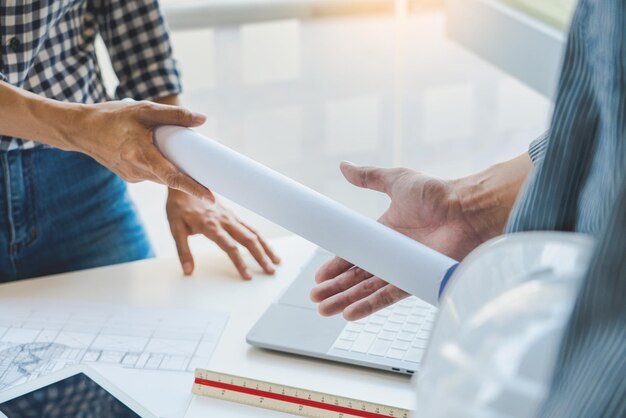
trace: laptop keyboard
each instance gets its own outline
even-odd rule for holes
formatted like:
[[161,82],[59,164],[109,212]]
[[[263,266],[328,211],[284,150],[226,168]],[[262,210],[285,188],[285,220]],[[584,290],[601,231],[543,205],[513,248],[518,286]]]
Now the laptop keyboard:
[[329,351],[335,353],[357,353],[361,355],[368,355],[413,363],[417,366],[420,362],[426,347],[437,309],[415,297],[410,297],[358,321],[348,323],[344,328]]

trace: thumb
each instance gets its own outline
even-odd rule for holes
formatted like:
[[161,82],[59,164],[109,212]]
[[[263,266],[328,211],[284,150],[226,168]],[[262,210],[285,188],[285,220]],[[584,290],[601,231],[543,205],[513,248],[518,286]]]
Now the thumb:
[[152,126],[167,125],[174,125],[186,127],[194,127],[202,125],[206,121],[206,117],[203,115],[178,106],[174,106],[157,104],[150,104],[150,106],[145,106],[140,108],[140,113],[139,117],[141,121]]
[[384,193],[387,193],[388,187],[388,169],[366,166],[359,166],[347,161],[343,161],[340,165],[341,172],[350,183],[358,187],[370,189]]

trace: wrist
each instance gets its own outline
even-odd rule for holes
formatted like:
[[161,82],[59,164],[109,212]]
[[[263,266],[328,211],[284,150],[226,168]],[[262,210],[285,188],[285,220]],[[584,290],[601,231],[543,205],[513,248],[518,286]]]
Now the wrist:
[[81,105],[62,102],[46,98],[2,82],[0,86],[0,126],[0,134],[39,142],[60,148],[66,148],[67,136],[67,130],[75,126],[75,118]]
[[76,139],[84,138],[87,133],[97,128],[93,122],[93,114],[95,110],[93,106],[80,104],[52,101],[48,106],[49,121],[47,124],[49,131],[48,143],[60,149],[71,151],[83,151],[79,145],[81,143]]
[[480,239],[484,241],[501,234],[504,230],[508,218],[523,184],[533,166],[527,152],[509,161],[495,165],[479,173],[453,181],[452,183],[456,193],[462,212],[473,226]]

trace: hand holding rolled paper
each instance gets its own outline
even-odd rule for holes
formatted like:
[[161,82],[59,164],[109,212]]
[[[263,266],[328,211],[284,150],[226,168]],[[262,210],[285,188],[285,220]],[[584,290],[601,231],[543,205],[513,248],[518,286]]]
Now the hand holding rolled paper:
[[356,212],[297,182],[190,129],[172,126],[163,126],[155,130],[155,143],[164,156],[180,169],[205,187],[224,196],[359,267],[432,304],[437,303],[440,282],[450,267],[456,264],[454,260],[414,240]]
[[[391,200],[389,207],[377,221],[454,259],[462,259],[482,241],[471,218],[463,209],[458,188],[458,182],[436,178],[407,168],[385,168],[358,166],[342,161],[341,170],[347,181],[355,186],[386,194]],[[311,292],[311,299],[319,304],[320,313],[327,316],[342,313],[347,320],[359,320],[408,296],[406,292],[343,259],[336,257],[324,264],[318,271],[315,278],[318,284]]]

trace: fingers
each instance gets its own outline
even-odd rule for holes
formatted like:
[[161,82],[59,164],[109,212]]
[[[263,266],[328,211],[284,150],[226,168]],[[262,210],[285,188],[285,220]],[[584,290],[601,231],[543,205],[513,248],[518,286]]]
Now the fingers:
[[215,198],[211,191],[198,183],[190,177],[180,171],[170,162],[162,156],[162,155],[156,148],[152,147],[145,151],[145,156],[151,172],[156,175],[160,182],[174,189],[180,190],[201,199],[206,199],[215,203]]
[[409,296],[409,294],[394,286],[388,284],[366,297],[355,302],[344,309],[343,314],[344,318],[349,321],[355,321],[368,316]]
[[251,272],[248,268],[239,250],[237,243],[225,230],[221,229],[214,231],[210,229],[206,229],[202,233],[216,243],[229,257],[242,278],[246,280],[251,280],[253,276]]
[[187,127],[194,127],[202,125],[206,121],[206,117],[200,113],[192,112],[182,107],[143,102],[138,105],[136,105],[140,113],[139,118],[142,122],[151,127],[162,125],[175,125]]
[[360,268],[354,266],[350,263],[336,256],[324,264],[318,271],[315,278],[318,285],[311,290],[310,297],[312,301],[319,304],[318,309],[322,316],[331,316],[342,312],[345,319],[351,321],[357,320],[386,307],[409,295],[392,285]]
[[255,234],[243,225],[239,223],[224,223],[223,227],[233,238],[247,249],[257,262],[267,274],[274,274],[275,270],[273,263],[269,256],[266,252],[258,238]]
[[357,267],[354,267],[340,274],[332,280],[328,280],[323,282],[312,289],[310,295],[311,300],[316,303],[319,303],[337,294],[347,290],[366,279],[373,277],[370,273]]
[[347,261],[338,257],[334,257],[334,258],[324,263],[317,271],[315,276],[315,280],[318,284],[336,277],[353,267],[353,265]]
[[183,272],[187,276],[192,274],[194,269],[194,261],[188,243],[188,236],[190,235],[186,228],[182,226],[178,226],[176,227],[172,227],[172,234],[175,241],[176,247]]
[[389,175],[390,169],[379,168],[375,167],[357,166],[344,160],[340,165],[341,172],[350,183],[358,187],[372,189],[383,193],[387,193],[389,181]]
[[354,303],[369,296],[386,285],[388,283],[377,277],[373,276],[364,280],[352,287],[342,292],[330,297],[319,304],[318,309],[321,315],[328,316],[338,314]]
[[253,228],[246,223],[241,221],[238,222],[242,225],[255,235],[259,241],[265,252],[269,257],[274,264],[276,265],[280,264],[281,260],[277,253],[273,249],[259,233]]

